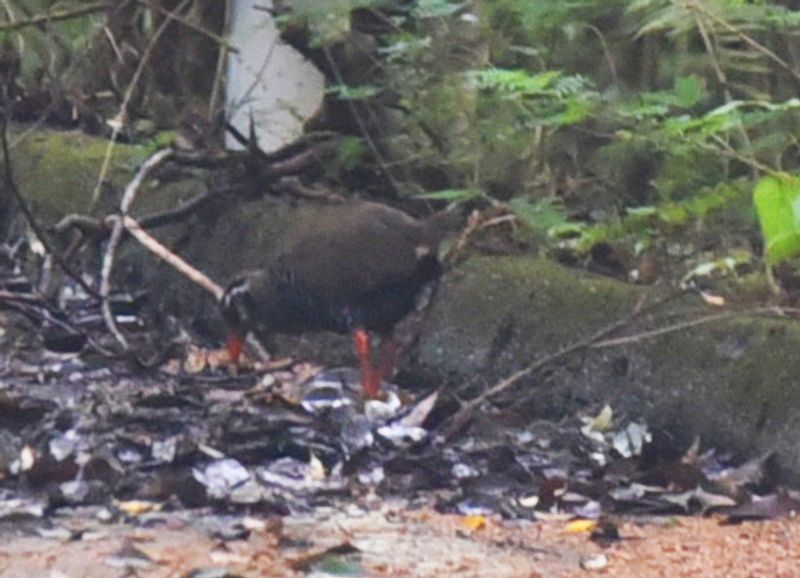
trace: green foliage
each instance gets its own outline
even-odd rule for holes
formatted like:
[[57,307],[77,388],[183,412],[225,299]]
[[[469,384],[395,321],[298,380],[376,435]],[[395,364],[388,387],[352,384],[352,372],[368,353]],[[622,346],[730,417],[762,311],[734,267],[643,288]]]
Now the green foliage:
[[303,23],[307,25],[312,33],[312,44],[318,46],[327,44],[340,40],[350,32],[350,14],[354,9],[377,7],[383,4],[382,0],[292,0],[290,4],[291,10],[277,18],[278,25],[288,26]]
[[[18,81],[25,88],[38,88],[43,81],[52,81],[63,75],[78,54],[82,54],[87,47],[94,32],[101,28],[103,21],[103,14],[100,13],[79,18],[64,20],[52,25],[38,27],[32,26],[6,32],[0,32],[0,44],[7,42],[19,56],[20,70]],[[55,2],[51,0],[5,0],[0,11],[4,20],[17,21],[28,19],[35,15],[56,14],[80,5],[80,1],[64,2]]]
[[339,140],[334,158],[329,161],[326,166],[327,177],[337,180],[341,180],[344,174],[354,169],[364,162],[366,148],[362,139],[355,137],[345,137]]
[[[359,86],[335,86],[330,93],[339,99],[357,101],[366,118],[382,119],[370,135],[387,154],[385,166],[398,167],[392,175],[404,191],[429,190],[421,198],[442,202],[503,203],[529,228],[547,235],[553,243],[583,251],[600,241],[627,239],[646,243],[667,232],[723,217],[733,207],[741,211],[743,195],[764,175],[800,171],[800,101],[797,96],[800,12],[769,2],[746,0],[707,0],[687,2],[668,0],[473,0],[420,0],[412,4],[382,0],[293,0],[293,17],[305,19],[320,43],[334,42],[350,31],[349,13],[355,8],[388,9],[391,30],[378,36],[373,75],[359,76]],[[392,101],[391,114],[372,114],[382,100]],[[578,219],[600,205],[599,222]]]
[[687,227],[692,223],[706,218],[729,207],[738,205],[749,196],[748,191],[738,183],[717,185],[716,187],[704,189],[687,201],[679,202],[667,202],[657,205],[628,208],[624,217],[617,221],[590,225],[573,222],[558,223],[547,231],[550,236],[561,248],[568,248],[578,254],[585,254],[596,244],[602,242],[613,242],[630,239],[633,244],[647,246],[652,244],[652,240],[666,233]]
[[524,198],[514,198],[508,204],[508,208],[535,233],[548,234],[556,230],[564,231],[564,227],[568,224],[565,208],[560,200],[551,198],[534,201]]
[[353,100],[351,101],[366,100],[375,97],[380,91],[379,87],[372,85],[350,86],[340,84],[329,88],[327,92],[330,94],[334,94],[341,100]]
[[763,178],[756,187],[753,194],[754,201],[765,242],[766,254],[769,263],[776,264],[795,258],[800,254],[800,181],[797,177],[786,175],[775,175]]

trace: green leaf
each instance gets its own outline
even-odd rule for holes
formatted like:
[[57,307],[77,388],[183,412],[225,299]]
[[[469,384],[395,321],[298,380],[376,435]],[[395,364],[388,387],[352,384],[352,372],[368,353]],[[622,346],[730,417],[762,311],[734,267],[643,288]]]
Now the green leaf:
[[439,191],[415,195],[416,198],[431,200],[438,200],[452,202],[468,200],[482,196],[482,194],[479,190],[473,189],[447,189]]
[[677,78],[675,85],[675,90],[676,104],[681,107],[686,108],[694,107],[703,97],[703,86],[699,78],[695,76]]
[[629,215],[639,217],[652,217],[658,213],[658,208],[654,206],[641,206],[639,207],[627,207],[626,211]]
[[781,263],[800,255],[800,179],[787,175],[769,176],[762,178],[754,190],[753,198],[765,243],[767,260],[771,264]]
[[533,230],[547,233],[552,228],[563,225],[567,221],[564,208],[558,201],[550,200],[542,200],[535,202],[522,198],[515,198],[508,203],[508,207],[516,216]]
[[413,12],[417,18],[440,18],[453,15],[465,6],[467,2],[453,2],[446,0],[419,0]]
[[380,88],[376,86],[370,85],[351,86],[340,84],[332,87],[327,90],[328,93],[335,94],[341,100],[352,100],[350,101],[364,100],[375,97],[380,92]]
[[531,74],[526,71],[517,69],[495,69],[472,71],[467,72],[468,79],[470,77],[479,89],[492,90],[508,95],[519,96],[529,96],[549,94],[553,93],[553,84],[561,75],[561,71],[547,71],[536,74]]

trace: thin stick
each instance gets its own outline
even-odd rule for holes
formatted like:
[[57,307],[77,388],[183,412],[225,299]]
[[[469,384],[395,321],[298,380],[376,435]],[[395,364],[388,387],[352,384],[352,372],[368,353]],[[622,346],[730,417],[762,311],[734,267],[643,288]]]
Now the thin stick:
[[761,307],[746,310],[732,311],[706,316],[643,332],[637,334],[604,340],[593,343],[588,347],[595,349],[605,348],[619,346],[634,343],[675,332],[714,322],[744,315],[758,315],[770,313],[778,315],[783,315],[786,311],[780,308],[772,307]]
[[168,26],[173,20],[192,0],[183,0],[173,11],[169,13],[153,34],[140,60],[123,98],[116,120],[113,124],[111,137],[105,153],[96,185],[92,195],[91,208],[95,206],[99,198],[100,192],[109,170],[112,155],[120,132],[127,122],[128,108],[147,64],[158,41]]
[[170,265],[186,277],[213,295],[216,300],[222,299],[223,289],[203,273],[175,254],[144,230],[137,221],[127,216],[123,216],[122,222],[126,230],[142,244],[145,248]]
[[[100,288],[99,292],[103,300],[101,307],[104,320],[109,330],[123,349],[128,349],[128,342],[117,326],[112,313],[110,303],[108,298],[111,286],[111,278],[116,250],[122,238],[123,226],[121,221],[117,220],[114,225],[102,264]],[[138,191],[151,171],[173,154],[171,149],[164,149],[154,154],[142,165],[132,181],[127,186],[120,204],[120,216],[126,216],[133,202]]]
[[230,44],[228,40],[222,36],[200,25],[196,24],[189,19],[178,15],[150,0],[136,0],[140,5],[158,12],[171,18],[177,22],[211,39],[227,52],[239,53],[238,49]]

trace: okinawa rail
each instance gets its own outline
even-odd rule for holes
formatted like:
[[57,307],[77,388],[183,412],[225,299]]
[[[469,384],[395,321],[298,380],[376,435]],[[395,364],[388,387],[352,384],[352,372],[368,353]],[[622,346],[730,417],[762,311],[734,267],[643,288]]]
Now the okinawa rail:
[[[220,301],[220,306],[229,330],[227,346],[231,360],[237,364],[245,336],[252,330],[283,334],[328,331],[352,334],[361,374],[361,386],[365,397],[374,398],[380,396],[380,383],[393,369],[396,346],[392,336],[395,325],[413,310],[420,292],[440,276],[443,269],[436,253],[448,220],[443,212],[423,220],[416,219],[397,209],[373,202],[353,201],[323,209],[311,225],[290,236],[290,241],[261,269],[243,274],[228,285]],[[380,336],[378,364],[371,362],[371,333]]]

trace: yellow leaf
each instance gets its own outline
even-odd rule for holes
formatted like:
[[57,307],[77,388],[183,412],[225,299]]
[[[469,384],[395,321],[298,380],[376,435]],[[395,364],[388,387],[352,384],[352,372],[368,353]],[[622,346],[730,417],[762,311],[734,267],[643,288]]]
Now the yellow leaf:
[[129,501],[119,502],[117,505],[120,510],[129,515],[136,516],[152,511],[160,511],[162,505],[155,502],[144,501],[140,500],[133,500]]
[[473,531],[477,531],[486,527],[487,521],[486,517],[482,515],[470,515],[463,518],[462,523],[468,530]]
[[613,418],[613,410],[609,404],[606,404],[602,409],[600,413],[595,417],[590,426],[591,430],[599,432],[606,431],[611,425]]
[[567,533],[575,534],[580,533],[585,533],[590,532],[596,528],[597,524],[596,520],[580,519],[569,522],[566,526]]

